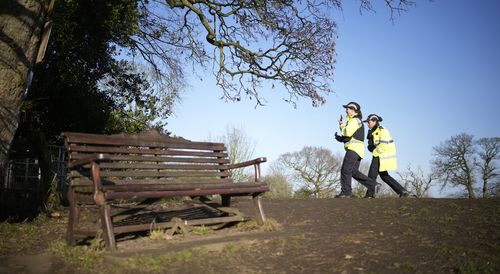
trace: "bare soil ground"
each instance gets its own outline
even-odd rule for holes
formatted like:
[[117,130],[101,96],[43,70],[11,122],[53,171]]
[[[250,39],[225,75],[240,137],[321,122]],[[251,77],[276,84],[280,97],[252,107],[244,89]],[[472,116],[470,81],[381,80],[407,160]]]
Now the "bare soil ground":
[[[64,217],[35,226],[35,237],[25,236],[33,232],[9,233],[14,227],[2,228],[0,238],[0,273],[500,273],[500,199],[387,199],[350,199],[264,200],[264,208],[268,218],[277,222],[281,228],[275,231],[266,231],[234,226],[202,234],[175,235],[172,239],[152,239],[145,234],[132,238],[122,238],[118,243],[118,251],[113,253],[106,251],[87,253],[84,249],[62,247],[56,252],[53,244],[63,242],[66,221]],[[233,204],[247,214],[253,214],[250,201],[238,200]]]

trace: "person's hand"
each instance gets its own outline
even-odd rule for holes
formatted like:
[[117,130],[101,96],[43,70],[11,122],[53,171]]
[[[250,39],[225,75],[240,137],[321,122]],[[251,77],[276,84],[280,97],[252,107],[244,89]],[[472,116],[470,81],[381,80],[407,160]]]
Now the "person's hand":
[[335,132],[335,139],[339,142],[345,143],[349,141],[350,141],[351,137],[343,136],[337,134],[337,132]]
[[342,136],[338,135],[337,131],[336,133],[335,131],[335,138],[338,142],[342,142]]
[[375,145],[368,145],[368,149],[370,152],[374,152],[372,151],[376,148]]

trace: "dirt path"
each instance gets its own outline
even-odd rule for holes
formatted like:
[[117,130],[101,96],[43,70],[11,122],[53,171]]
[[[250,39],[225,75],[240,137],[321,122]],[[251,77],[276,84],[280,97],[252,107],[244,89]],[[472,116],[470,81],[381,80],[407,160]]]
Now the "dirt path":
[[[313,199],[309,200],[265,200],[264,205],[268,217],[277,221],[283,227],[277,232],[242,232],[230,227],[209,235],[178,237],[172,240],[152,241],[146,237],[118,242],[118,253],[105,252],[103,261],[96,268],[86,269],[67,265],[47,253],[41,253],[28,256],[21,254],[0,258],[0,273],[217,273],[424,273],[500,273],[500,199],[471,200],[461,199]],[[240,201],[235,204],[248,214],[252,213],[249,201]]]

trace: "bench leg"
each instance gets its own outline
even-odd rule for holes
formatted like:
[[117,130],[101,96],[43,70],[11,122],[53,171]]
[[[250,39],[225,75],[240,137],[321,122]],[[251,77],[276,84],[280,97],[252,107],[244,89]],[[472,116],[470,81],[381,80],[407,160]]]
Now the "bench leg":
[[256,218],[257,224],[262,225],[263,225],[265,220],[265,216],[262,205],[261,198],[259,195],[255,195],[254,197],[253,195],[253,201],[256,213]]
[[115,238],[112,225],[111,215],[110,210],[110,206],[106,204],[101,206],[100,207],[101,223],[103,232],[103,236],[106,246],[112,251],[116,249],[116,245]]
[[229,195],[221,195],[221,205],[224,207],[230,207],[231,201],[231,196]]
[[75,196],[74,190],[71,186],[68,190],[68,199],[70,207],[69,209],[68,224],[66,236],[67,244],[71,246],[75,246],[75,239],[74,232],[79,220],[80,209],[76,201]]

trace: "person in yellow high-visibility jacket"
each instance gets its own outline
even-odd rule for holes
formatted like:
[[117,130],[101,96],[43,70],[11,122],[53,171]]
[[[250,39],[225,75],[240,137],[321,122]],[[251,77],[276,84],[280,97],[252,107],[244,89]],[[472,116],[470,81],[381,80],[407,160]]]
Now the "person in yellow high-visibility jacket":
[[368,175],[372,180],[376,180],[379,175],[384,182],[388,185],[401,197],[408,197],[409,193],[405,188],[389,175],[388,171],[396,170],[397,168],[396,147],[388,129],[380,125],[380,122],[384,119],[380,116],[375,114],[370,114],[364,122],[368,123],[369,131],[367,135],[368,143],[368,150],[372,152],[373,156]]
[[359,171],[360,162],[364,155],[364,126],[362,122],[362,117],[361,108],[359,104],[355,102],[351,102],[343,106],[346,110],[346,123],[341,119],[339,120],[339,124],[341,135],[335,134],[336,140],[344,143],[344,147],[346,151],[341,168],[341,192],[334,197],[339,198],[347,198],[351,197],[352,191],[351,183],[353,178],[366,187],[367,191],[365,198],[374,198],[376,182]]

